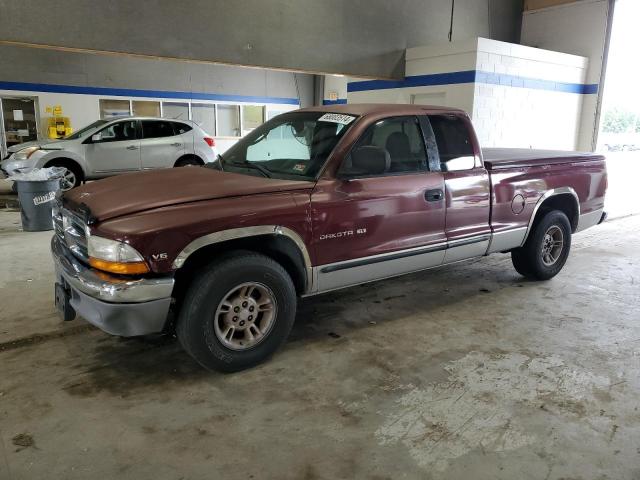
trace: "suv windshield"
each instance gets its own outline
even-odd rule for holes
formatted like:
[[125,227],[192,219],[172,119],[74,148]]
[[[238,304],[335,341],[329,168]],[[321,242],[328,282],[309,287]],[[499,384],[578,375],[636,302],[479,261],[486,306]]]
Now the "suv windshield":
[[87,126],[68,136],[64,137],[65,140],[72,140],[77,139],[89,131],[94,130],[103,125],[109,122],[111,120],[98,120]]
[[229,149],[222,158],[222,165],[224,170],[255,175],[285,179],[314,180],[316,176],[339,141],[357,117],[352,115],[318,112],[293,112],[277,116],[254,130]]

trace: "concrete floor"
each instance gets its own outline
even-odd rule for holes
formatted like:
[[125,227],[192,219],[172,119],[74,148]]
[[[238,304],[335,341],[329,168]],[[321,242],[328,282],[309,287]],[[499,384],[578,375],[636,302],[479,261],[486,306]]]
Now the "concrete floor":
[[545,284],[523,281],[511,267],[509,256],[498,255],[301,301],[292,338],[270,362],[246,372],[226,376],[201,370],[172,339],[125,339],[110,337],[78,320],[63,325],[54,313],[48,242],[52,233],[19,233],[19,214],[0,210],[0,302],[0,479],[64,478],[175,479],[385,479],[640,479],[640,296],[640,216],[611,221],[575,237],[573,251],[563,273]]

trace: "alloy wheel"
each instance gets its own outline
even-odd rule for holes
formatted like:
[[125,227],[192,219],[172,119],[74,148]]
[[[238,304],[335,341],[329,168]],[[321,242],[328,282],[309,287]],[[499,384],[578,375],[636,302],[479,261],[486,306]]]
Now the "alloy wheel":
[[233,288],[224,296],[215,313],[214,320],[214,331],[217,337],[224,346],[233,350],[246,350],[252,348],[261,342],[269,333],[274,323],[277,312],[277,305],[275,296],[269,287],[263,284],[255,282],[247,282]]
[[61,188],[63,191],[67,191],[73,188],[76,184],[76,176],[73,171],[69,169],[65,169],[65,171],[61,180]]
[[564,236],[561,228],[553,224],[544,234],[542,245],[542,261],[547,266],[551,266],[555,264],[562,254],[564,243]]

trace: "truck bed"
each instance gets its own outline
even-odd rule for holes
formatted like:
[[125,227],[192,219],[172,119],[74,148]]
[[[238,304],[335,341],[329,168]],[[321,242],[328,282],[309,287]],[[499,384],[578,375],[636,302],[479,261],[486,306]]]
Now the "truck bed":
[[554,150],[543,150],[519,148],[483,148],[483,155],[485,167],[489,171],[509,168],[530,167],[569,163],[579,163],[593,161],[600,161],[604,160],[604,156],[595,153]]

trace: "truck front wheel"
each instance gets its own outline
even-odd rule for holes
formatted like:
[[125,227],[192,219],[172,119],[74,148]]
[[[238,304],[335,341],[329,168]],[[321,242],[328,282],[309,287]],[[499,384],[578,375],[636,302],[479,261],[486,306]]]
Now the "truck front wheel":
[[256,365],[270,356],[287,338],[294,322],[296,309],[296,294],[292,280],[284,268],[269,257],[253,252],[238,251],[225,255],[196,275],[186,294],[178,319],[176,331],[179,340],[184,349],[205,368],[228,372],[241,370]]
[[526,277],[537,280],[547,280],[558,274],[563,267],[568,257],[571,245],[571,227],[568,218],[563,212],[555,210],[547,213],[542,218],[534,227],[523,246],[511,252],[512,262],[517,272]]

